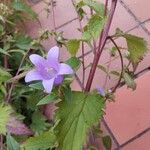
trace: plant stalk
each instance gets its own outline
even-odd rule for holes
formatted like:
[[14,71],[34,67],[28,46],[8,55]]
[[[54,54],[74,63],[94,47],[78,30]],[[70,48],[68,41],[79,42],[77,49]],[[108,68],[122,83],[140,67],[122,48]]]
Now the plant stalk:
[[106,25],[104,29],[102,38],[100,38],[99,46],[97,52],[94,56],[94,58],[91,69],[89,75],[85,90],[87,92],[89,92],[90,91],[94,76],[96,71],[97,65],[99,61],[101,55],[107,40],[109,30],[111,25],[115,10],[117,3],[118,0],[112,0],[111,8],[110,13],[107,24]]
[[119,86],[121,82],[122,77],[124,69],[124,64],[122,55],[120,50],[118,46],[114,40],[113,39],[113,38],[109,36],[108,39],[111,39],[109,40],[113,43],[117,50],[119,54],[121,63],[121,71],[119,79],[115,87],[113,88],[112,93],[114,93]]

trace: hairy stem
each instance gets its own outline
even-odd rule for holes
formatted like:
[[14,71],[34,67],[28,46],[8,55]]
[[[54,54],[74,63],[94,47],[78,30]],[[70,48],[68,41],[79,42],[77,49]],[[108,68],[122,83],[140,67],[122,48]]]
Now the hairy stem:
[[119,79],[116,85],[112,90],[112,93],[114,93],[119,86],[121,82],[122,77],[124,68],[123,58],[120,50],[118,46],[115,41],[114,41],[112,37],[109,36],[108,39],[111,39],[109,40],[113,43],[117,50],[118,51],[121,63],[121,71]]
[[[93,53],[96,54],[96,42],[94,38],[93,39]],[[94,10],[90,9],[91,17],[93,15],[93,11]]]
[[54,1],[52,0],[51,1],[52,14],[53,23],[54,31],[56,31],[56,23],[55,16],[54,5]]
[[75,76],[75,78],[82,90],[83,92],[84,88],[83,85],[76,73],[74,74]]
[[104,85],[104,89],[105,89],[108,81],[109,76],[109,72],[111,64],[112,56],[110,56],[108,65],[107,66],[107,73],[105,79]]
[[[85,52],[84,48],[84,44],[83,40],[81,44],[82,46],[81,45],[82,51],[82,56],[81,54],[82,58],[82,73],[83,71],[82,79],[82,83],[81,82],[80,85],[81,87],[81,83],[82,85],[82,89],[84,89],[85,77],[85,61],[84,56]],[[81,32],[83,32],[83,28],[82,25],[78,12],[77,12],[74,0],[71,0],[74,7],[76,11],[79,24]]]
[[89,75],[85,90],[86,91],[88,92],[88,90],[89,92],[93,81],[93,79],[96,71],[97,65],[98,63],[103,50],[106,43],[107,38],[108,34],[111,24],[114,14],[117,3],[117,0],[112,0],[111,8],[109,17],[107,23],[104,28],[103,33],[103,35],[100,39],[99,46],[97,52],[94,56],[93,64],[92,65]]
[[[29,49],[23,57],[21,61],[17,71],[15,75],[16,77],[18,75],[23,64],[25,59],[30,51],[32,49]],[[14,84],[13,82],[10,86],[10,88],[8,92],[7,101],[9,104],[11,96],[13,88],[14,88]]]

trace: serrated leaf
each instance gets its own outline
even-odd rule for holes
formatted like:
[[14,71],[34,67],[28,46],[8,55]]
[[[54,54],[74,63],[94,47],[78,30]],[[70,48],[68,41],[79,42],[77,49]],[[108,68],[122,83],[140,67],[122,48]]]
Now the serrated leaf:
[[126,40],[128,48],[129,54],[129,55],[128,59],[131,60],[132,63],[134,64],[138,64],[143,57],[146,52],[148,51],[147,42],[141,37],[136,36],[134,35],[123,33],[124,32],[119,29],[117,29],[116,32],[115,36],[118,37],[124,37]]
[[32,17],[34,20],[37,16],[37,14],[30,8],[32,7],[30,7],[24,2],[22,1],[24,0],[18,0],[20,1],[16,0],[12,3],[13,10],[14,9],[17,11],[25,12],[26,13]]
[[98,15],[103,16],[104,16],[105,7],[104,4],[101,3],[97,1],[93,0],[83,0],[84,4],[88,6],[94,10]]
[[16,46],[21,49],[25,50],[29,50],[27,49],[31,48],[31,43],[32,39],[30,37],[20,33],[14,35],[16,36],[14,37],[16,42]]
[[76,39],[73,39],[69,40],[66,44],[66,46],[68,50],[71,55],[72,56],[76,56],[76,54],[78,51],[80,45],[80,41]]
[[43,150],[45,150],[51,147],[55,144],[56,137],[55,137],[54,133],[53,133],[50,131],[43,133],[40,135],[39,136],[31,137],[25,142],[26,143],[22,145],[22,148],[24,148],[24,150],[40,150],[38,149]]
[[43,98],[38,102],[37,106],[48,104],[55,101],[57,98],[58,97],[54,94],[52,93],[48,95]]
[[19,146],[19,142],[18,144],[17,141],[9,134],[7,134],[6,139],[7,146],[7,150],[20,150]]
[[71,69],[72,67],[75,71],[76,70],[80,67],[81,62],[80,59],[79,59],[76,57],[72,57],[66,61],[66,65],[67,63],[70,67],[71,65]]
[[128,73],[124,72],[123,75],[124,80],[127,85],[127,87],[128,87],[134,90],[136,89],[136,84],[134,80]]
[[102,110],[104,106],[104,102],[101,96],[100,95],[92,94],[85,94],[81,92],[72,92],[72,99],[70,103],[64,100],[58,103],[58,109],[56,113],[57,117],[61,120],[56,129],[57,130],[57,134],[58,144],[59,142],[58,150],[81,150],[86,138],[86,134],[87,134],[89,129],[95,124],[98,123],[99,120],[102,116],[103,112]]
[[8,122],[9,121],[10,115],[12,112],[12,110],[10,106],[4,104],[0,104],[0,134],[6,134],[7,129],[6,126]]
[[86,28],[85,29],[85,30],[82,35],[81,39],[86,40],[84,41],[88,41],[92,39],[92,38],[96,39],[100,34],[103,28],[105,22],[105,18],[103,18],[95,14],[95,15],[92,16],[89,21]]
[[139,37],[129,34],[125,34],[124,36],[126,39],[128,47],[128,49],[130,53],[130,58],[134,63],[138,63],[143,57],[146,51],[148,50],[147,43],[143,38]]
[[104,145],[106,150],[111,150],[112,144],[112,142],[111,137],[107,135],[107,136],[102,137],[103,145]]
[[84,14],[86,14],[83,9],[82,7],[85,5],[83,1],[79,1],[76,5],[76,9],[79,16],[79,19],[82,20],[84,16]]
[[32,124],[30,126],[33,131],[37,134],[41,134],[42,133],[46,130],[47,130],[48,126],[49,128],[49,123],[46,122],[46,119],[44,115],[42,114],[40,113],[42,112],[37,111],[33,113],[32,118]]

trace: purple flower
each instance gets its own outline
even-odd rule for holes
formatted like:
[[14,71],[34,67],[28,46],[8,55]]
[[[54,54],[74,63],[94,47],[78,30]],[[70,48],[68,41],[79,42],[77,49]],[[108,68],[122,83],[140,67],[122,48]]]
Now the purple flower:
[[96,89],[98,93],[102,96],[105,96],[105,92],[103,88],[101,87],[97,87]]
[[25,82],[28,82],[37,80],[41,80],[44,88],[47,93],[50,93],[52,90],[54,84],[58,84],[62,83],[63,79],[63,75],[72,74],[73,74],[73,72],[72,68],[68,65],[63,63],[59,63],[58,59],[59,55],[59,49],[56,45],[55,47],[51,48],[48,53],[47,58],[48,59],[45,59],[42,57],[36,54],[33,54],[29,57],[31,61],[35,66],[35,68],[27,73],[26,77],[25,78]]

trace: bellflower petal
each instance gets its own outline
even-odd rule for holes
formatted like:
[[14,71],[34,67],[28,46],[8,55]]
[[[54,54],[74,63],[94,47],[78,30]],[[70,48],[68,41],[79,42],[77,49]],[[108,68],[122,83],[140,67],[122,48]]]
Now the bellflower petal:
[[53,87],[54,81],[55,78],[53,78],[49,80],[43,80],[43,82],[42,83],[46,92],[49,93],[51,92]]
[[30,61],[36,66],[40,63],[45,61],[46,60],[42,57],[36,54],[33,54],[29,56]]
[[73,72],[72,68],[68,65],[63,63],[59,63],[59,59],[58,61],[59,55],[59,49],[56,45],[55,47],[51,48],[49,52],[48,51],[47,59],[45,59],[42,57],[36,54],[32,54],[30,57],[31,62],[35,65],[35,69],[27,73],[26,77],[25,78],[25,82],[28,82],[36,80],[42,80],[42,83],[46,92],[49,93],[52,91],[53,85],[61,84],[64,78],[63,75],[72,74],[73,74]]
[[59,53],[59,47],[55,46],[56,47],[52,47],[49,51],[47,57],[48,60],[58,61]]
[[105,92],[103,88],[102,87],[98,87],[96,88],[98,92],[101,96],[105,96]]
[[36,71],[35,69],[30,71],[26,74],[25,78],[25,82],[28,82],[38,80],[42,80],[43,79],[42,76],[37,72],[39,71]]
[[60,64],[60,68],[58,74],[58,75],[62,75],[73,74],[73,70],[72,69],[69,65],[62,63]]
[[61,84],[64,78],[63,76],[59,75],[55,78],[54,83],[54,84],[58,85]]

